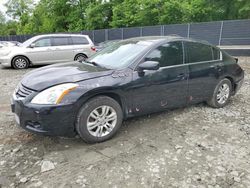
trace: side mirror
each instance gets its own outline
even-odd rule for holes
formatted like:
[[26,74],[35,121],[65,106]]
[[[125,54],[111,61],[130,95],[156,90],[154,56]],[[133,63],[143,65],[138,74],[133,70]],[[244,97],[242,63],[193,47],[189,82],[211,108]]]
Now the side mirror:
[[36,47],[35,43],[32,43],[32,45],[31,43],[29,47],[32,48]]
[[144,62],[140,64],[139,64],[138,68],[138,72],[143,72],[145,70],[158,70],[160,68],[159,63],[160,62],[152,61],[146,61]]

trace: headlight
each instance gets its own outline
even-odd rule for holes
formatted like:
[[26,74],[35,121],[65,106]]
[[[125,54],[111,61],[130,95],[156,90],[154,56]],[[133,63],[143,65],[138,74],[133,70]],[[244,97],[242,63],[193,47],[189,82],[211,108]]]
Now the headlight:
[[62,84],[55,86],[54,86],[43,91],[38,94],[32,99],[31,103],[36,104],[58,104],[62,101],[63,97],[69,93],[71,91],[78,87],[80,85],[73,83],[65,83],[67,84]]

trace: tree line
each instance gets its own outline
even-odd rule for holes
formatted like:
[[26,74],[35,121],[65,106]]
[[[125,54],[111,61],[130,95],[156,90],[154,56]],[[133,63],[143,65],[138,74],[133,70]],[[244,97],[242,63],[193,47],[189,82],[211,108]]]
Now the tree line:
[[250,0],[42,0],[38,1],[28,0],[8,0],[5,5],[7,10],[6,13],[0,12],[0,35],[31,34],[57,32],[78,32],[82,30],[87,30],[124,27],[156,25],[211,21],[235,19],[245,19],[250,18]]

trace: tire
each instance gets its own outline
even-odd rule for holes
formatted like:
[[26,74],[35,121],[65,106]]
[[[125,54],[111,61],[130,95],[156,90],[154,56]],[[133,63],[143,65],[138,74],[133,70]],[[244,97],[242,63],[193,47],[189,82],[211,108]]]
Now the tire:
[[[207,102],[208,105],[214,108],[221,108],[227,105],[232,94],[232,84],[230,80],[226,78],[224,78],[218,83],[214,90],[212,98],[208,101]],[[225,97],[223,99],[222,95],[223,96]],[[221,97],[219,97],[220,95]]]
[[[99,96],[92,99],[83,105],[79,111],[77,118],[76,125],[76,130],[79,135],[85,142],[90,143],[96,143],[105,141],[113,137],[117,132],[121,126],[123,118],[123,113],[121,107],[118,102],[111,98],[106,96]],[[98,113],[98,115],[103,114],[104,113],[108,115],[103,115],[103,117],[99,116],[99,118],[96,118]]]
[[88,58],[85,54],[77,54],[74,59],[76,61],[82,61]]
[[26,57],[22,56],[16,56],[12,61],[12,65],[14,69],[25,69],[29,67],[29,61]]

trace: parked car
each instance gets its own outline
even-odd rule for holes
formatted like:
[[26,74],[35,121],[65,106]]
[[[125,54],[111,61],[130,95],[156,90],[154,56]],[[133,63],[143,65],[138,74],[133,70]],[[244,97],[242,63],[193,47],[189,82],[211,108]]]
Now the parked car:
[[66,62],[75,60],[76,61],[85,59],[95,53],[94,45],[90,38],[86,35],[57,34],[53,34],[49,35],[42,35],[36,36],[26,41],[19,46],[15,46],[7,48],[0,52],[0,63],[5,67],[12,67],[16,69],[23,69],[28,67],[31,65],[35,65],[50,64]]
[[0,46],[2,47],[6,47],[19,46],[21,43],[17,41],[0,41]]
[[72,62],[44,67],[30,72],[23,78],[13,94],[11,109],[15,114],[17,124],[29,131],[47,135],[58,135],[62,136],[79,134],[82,139],[89,143],[101,142],[111,138],[119,129],[123,120],[132,117],[162,111],[168,109],[181,107],[206,101],[213,108],[221,108],[228,104],[230,97],[236,94],[243,82],[244,72],[238,64],[237,60],[218,48],[207,43],[180,37],[142,37],[122,41],[110,46],[90,57],[88,61],[76,63]]
[[122,40],[110,40],[108,41],[102,42],[95,46],[97,52],[102,50],[107,47],[120,41]]

